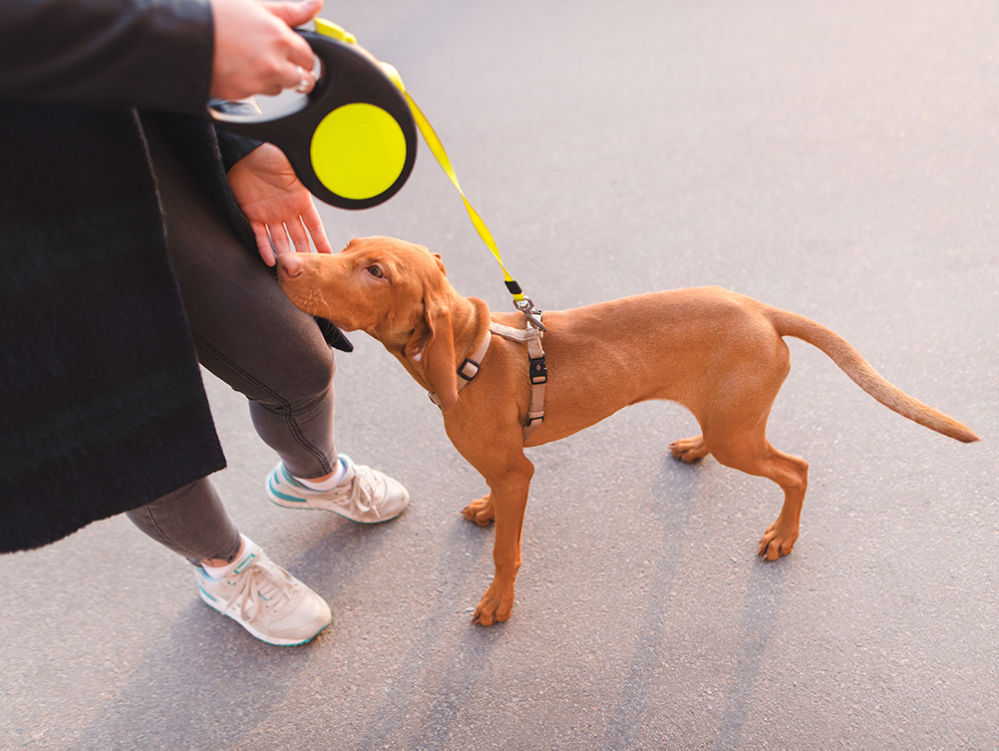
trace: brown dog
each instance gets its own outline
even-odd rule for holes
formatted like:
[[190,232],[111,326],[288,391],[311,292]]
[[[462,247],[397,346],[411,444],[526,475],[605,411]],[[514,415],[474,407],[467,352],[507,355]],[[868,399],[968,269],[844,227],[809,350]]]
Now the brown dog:
[[694,414],[704,434],[671,444],[672,455],[688,462],[713,454],[722,464],[773,480],[784,490],[784,503],[777,520],[766,529],[757,552],[771,561],[790,552],[798,536],[800,514],[807,483],[807,462],[772,448],[764,430],[773,401],[789,370],[789,353],[782,336],[798,337],[822,350],[864,390],[893,411],[964,443],[979,439],[968,427],[905,394],[878,374],[846,340],[813,321],[717,287],[656,292],[565,311],[545,312],[543,344],[549,368],[544,419],[525,441],[524,431],[530,399],[526,345],[493,335],[478,373],[458,395],[457,365],[479,349],[489,335],[490,320],[523,329],[522,313],[491,313],[482,300],[460,296],[446,278],[441,256],[399,240],[378,237],[354,240],[340,254],[283,254],[279,259],[279,280],[288,297],[305,312],[332,320],[344,330],[362,330],[379,340],[421,385],[439,398],[446,431],[458,451],[484,476],[490,493],[465,507],[464,517],[483,526],[495,519],[495,577],[477,607],[473,620],[486,626],[511,615],[515,578],[521,563],[522,527],[533,467],[522,449],[568,436],[635,402],[663,398],[683,404]]

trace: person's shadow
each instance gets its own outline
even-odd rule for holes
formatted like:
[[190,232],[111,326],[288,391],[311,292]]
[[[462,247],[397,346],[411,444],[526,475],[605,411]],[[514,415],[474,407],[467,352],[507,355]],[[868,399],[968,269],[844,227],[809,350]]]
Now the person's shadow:
[[[261,706],[260,695],[293,696],[294,682],[319,650],[328,649],[336,624],[336,607],[333,625],[305,646],[276,647],[250,637],[233,619],[221,617],[194,596],[189,606],[182,611],[166,637],[154,647],[121,687],[115,687],[111,711],[96,717],[73,745],[73,749],[118,748],[124,738],[133,747],[162,748],[259,748],[251,739],[258,736],[261,718],[267,714],[266,705]],[[333,603],[349,595],[349,591],[377,557],[393,528],[380,525],[359,525],[345,520],[317,533],[309,546],[300,550],[296,560],[283,555],[281,564]],[[248,702],[248,694],[258,698]]]

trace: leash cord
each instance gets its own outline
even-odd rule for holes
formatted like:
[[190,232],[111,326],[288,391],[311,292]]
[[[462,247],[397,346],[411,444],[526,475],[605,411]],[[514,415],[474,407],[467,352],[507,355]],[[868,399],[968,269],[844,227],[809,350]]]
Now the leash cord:
[[[459,194],[474,228],[501,268],[504,278],[504,284],[512,296],[515,308],[524,314],[529,324],[540,331],[544,331],[545,327],[541,322],[540,313],[508,271],[502,259],[497,243],[485,223],[466,197],[444,147],[429,121],[406,89],[398,70],[390,64],[376,61],[388,77],[398,88],[406,99],[415,121],[429,148],[442,169]],[[316,32],[348,44],[357,45],[357,39],[352,33],[333,23],[317,17],[315,21]]]

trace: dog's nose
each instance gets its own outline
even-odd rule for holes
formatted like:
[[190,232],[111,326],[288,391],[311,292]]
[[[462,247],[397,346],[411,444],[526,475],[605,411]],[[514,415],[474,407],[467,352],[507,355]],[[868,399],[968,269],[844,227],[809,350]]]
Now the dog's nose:
[[301,260],[298,256],[298,252],[286,252],[277,256],[277,262],[279,273],[282,276],[289,278],[295,277],[302,273],[303,265]]

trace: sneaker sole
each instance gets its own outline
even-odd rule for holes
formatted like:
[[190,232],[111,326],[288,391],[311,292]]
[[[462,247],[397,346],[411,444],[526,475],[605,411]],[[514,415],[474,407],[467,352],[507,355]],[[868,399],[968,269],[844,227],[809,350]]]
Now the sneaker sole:
[[275,487],[274,472],[267,476],[265,484],[265,491],[268,498],[272,503],[283,508],[299,510],[310,510],[334,513],[355,523],[371,525],[380,524],[395,519],[405,511],[405,507],[394,515],[370,521],[355,518],[337,509],[312,505],[308,500],[283,493]]
[[310,642],[326,629],[331,624],[331,620],[326,623],[313,634],[307,638],[299,640],[293,639],[284,639],[266,636],[260,632],[251,625],[240,621],[232,615],[223,611],[214,604],[212,596],[206,592],[199,584],[199,594],[203,602],[216,612],[233,620],[245,630],[257,639],[274,646],[299,646]]

